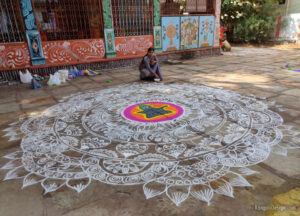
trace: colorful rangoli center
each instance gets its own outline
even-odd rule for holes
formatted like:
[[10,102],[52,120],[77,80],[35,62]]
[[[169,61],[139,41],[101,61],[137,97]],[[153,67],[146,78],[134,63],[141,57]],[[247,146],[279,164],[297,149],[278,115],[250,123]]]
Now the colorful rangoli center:
[[169,121],[177,118],[181,116],[184,112],[183,108],[177,105],[171,103],[163,102],[143,102],[145,103],[140,103],[132,105],[126,108],[123,112],[123,116],[128,119],[134,121],[147,123],[148,122],[152,123],[157,122]]

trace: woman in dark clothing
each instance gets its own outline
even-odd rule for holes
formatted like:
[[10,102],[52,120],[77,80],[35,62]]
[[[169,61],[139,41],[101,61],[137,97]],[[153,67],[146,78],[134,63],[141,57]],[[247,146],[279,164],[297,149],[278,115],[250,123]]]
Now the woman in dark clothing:
[[163,80],[161,71],[159,66],[158,59],[154,53],[154,49],[153,48],[149,48],[147,54],[144,56],[139,68],[140,72],[140,79],[143,80],[151,80],[158,79],[161,81]]

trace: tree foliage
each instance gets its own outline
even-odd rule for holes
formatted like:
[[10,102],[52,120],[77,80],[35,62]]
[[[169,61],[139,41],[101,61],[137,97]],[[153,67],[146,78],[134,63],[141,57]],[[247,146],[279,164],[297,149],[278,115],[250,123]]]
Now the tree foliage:
[[227,27],[228,31],[227,32],[228,39],[235,42],[258,43],[262,43],[267,41],[274,34],[277,24],[277,19],[281,12],[279,6],[278,0],[222,0],[222,10],[221,21],[223,26]]

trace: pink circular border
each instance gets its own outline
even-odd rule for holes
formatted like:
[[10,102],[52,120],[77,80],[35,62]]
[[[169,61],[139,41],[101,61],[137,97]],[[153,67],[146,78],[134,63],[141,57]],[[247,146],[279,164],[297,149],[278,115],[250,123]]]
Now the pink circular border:
[[[158,122],[169,121],[177,118],[183,114],[184,113],[184,109],[181,107],[177,105],[170,103],[165,102],[161,102],[157,101],[159,102],[148,102],[138,103],[130,106],[126,108],[123,112],[123,116],[128,119],[134,121],[146,123],[154,123]],[[148,103],[156,104],[161,103],[173,106],[174,107],[178,110],[178,113],[175,115],[169,118],[164,119],[150,120],[142,120],[135,117],[131,115],[130,110],[131,112],[131,109],[139,105],[143,104],[147,104]]]

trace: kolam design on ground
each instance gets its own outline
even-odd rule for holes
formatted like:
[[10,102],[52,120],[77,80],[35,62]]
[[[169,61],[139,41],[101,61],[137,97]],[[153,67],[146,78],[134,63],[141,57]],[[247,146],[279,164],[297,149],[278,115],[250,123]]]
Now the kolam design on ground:
[[244,176],[257,173],[248,167],[266,160],[271,152],[286,155],[288,149],[299,148],[299,132],[293,130],[291,126],[284,125],[281,116],[268,108],[268,104],[274,108],[276,104],[247,96],[243,96],[231,91],[190,84],[135,83],[94,92],[70,96],[60,103],[47,109],[39,116],[28,119],[21,119],[4,130],[11,140],[21,139],[21,149],[3,157],[10,161],[1,168],[7,171],[5,180],[21,178],[25,187],[38,183],[42,185],[46,193],[55,191],[66,186],[80,192],[94,180],[113,185],[141,185],[147,199],[164,194],[177,205],[187,199],[190,195],[209,204],[215,193],[233,197],[233,187],[244,187],[251,186]]

